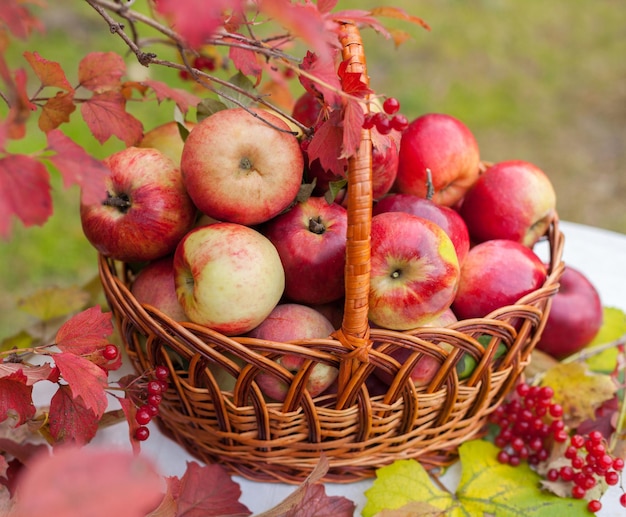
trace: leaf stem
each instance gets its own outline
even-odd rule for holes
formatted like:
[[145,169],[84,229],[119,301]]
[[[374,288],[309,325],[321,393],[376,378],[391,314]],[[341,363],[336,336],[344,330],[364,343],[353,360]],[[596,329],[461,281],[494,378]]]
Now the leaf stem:
[[615,340],[607,343],[591,347],[584,348],[578,352],[571,355],[561,361],[562,364],[568,364],[574,362],[584,361],[597,355],[607,350],[621,346],[626,346],[626,334],[624,334]]

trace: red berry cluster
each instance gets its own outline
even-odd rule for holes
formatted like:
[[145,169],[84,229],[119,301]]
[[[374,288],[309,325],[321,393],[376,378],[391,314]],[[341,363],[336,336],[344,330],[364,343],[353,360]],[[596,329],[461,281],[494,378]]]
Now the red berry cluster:
[[400,103],[395,97],[388,97],[383,103],[383,112],[368,113],[365,117],[363,124],[363,129],[370,129],[375,128],[380,134],[384,135],[389,134],[392,130],[401,131],[405,130],[409,123],[407,117],[399,113]]
[[159,406],[162,400],[162,394],[167,390],[168,386],[169,371],[163,366],[157,366],[154,372],[155,380],[149,381],[146,386],[147,397],[145,403],[138,408],[135,416],[135,420],[139,425],[135,432],[135,439],[142,441],[148,440],[149,434],[149,430],[147,424],[158,414]]
[[[213,72],[216,68],[216,63],[214,58],[208,56],[204,56],[200,55],[195,57],[192,61],[191,66],[198,70],[205,70],[209,72]],[[192,77],[188,70],[179,70],[179,76],[184,80],[188,80]]]

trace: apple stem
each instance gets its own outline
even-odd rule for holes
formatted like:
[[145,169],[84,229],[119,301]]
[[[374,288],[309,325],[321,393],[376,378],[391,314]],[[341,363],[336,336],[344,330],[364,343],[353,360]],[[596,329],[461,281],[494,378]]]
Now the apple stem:
[[132,204],[129,196],[125,194],[121,194],[117,196],[114,196],[107,192],[107,198],[102,202],[103,206],[110,206],[119,209],[122,213],[126,213],[130,208]]
[[426,184],[427,189],[426,198],[428,200],[432,200],[432,199],[434,195],[435,191],[432,178],[432,173],[431,171],[428,167],[426,170],[427,177]]
[[309,220],[309,224],[308,228],[310,232],[320,235],[324,233],[326,231],[326,227],[323,223],[320,215],[316,218],[310,218]]

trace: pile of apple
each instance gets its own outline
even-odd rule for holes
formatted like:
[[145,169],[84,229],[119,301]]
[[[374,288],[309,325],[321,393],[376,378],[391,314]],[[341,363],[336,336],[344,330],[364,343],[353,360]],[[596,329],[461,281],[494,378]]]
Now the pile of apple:
[[[103,203],[81,205],[81,222],[87,239],[102,255],[135,265],[139,272],[130,289],[138,301],[155,307],[174,320],[198,323],[228,336],[249,336],[277,342],[327,337],[341,325],[345,287],[347,212],[340,195],[330,202],[319,190],[302,199],[302,186],[315,177],[323,184],[325,171],[307,159],[305,147],[284,120],[265,109],[222,109],[190,127],[184,143],[174,122],[149,131],[138,147],[130,147],[104,159],[111,171]],[[484,165],[475,138],[463,122],[444,114],[425,114],[386,139],[374,138],[374,184],[387,186],[375,188],[371,227],[371,273],[368,314],[372,327],[404,331],[423,326],[444,326],[460,319],[479,318],[514,302],[545,284],[547,267],[533,250],[555,216],[556,196],[549,178],[534,164],[517,160]],[[582,274],[567,267],[563,285],[570,279],[582,301],[559,312],[556,299],[541,347],[557,356],[566,355],[590,341],[600,327],[602,310],[596,290]],[[338,374],[334,368],[318,363],[309,379],[309,392],[314,397],[330,387]],[[287,388],[274,377],[261,373],[256,380],[267,397],[283,401]],[[412,377],[418,383],[429,382],[437,363],[425,356]],[[303,359],[286,355],[276,360],[288,370],[297,371]],[[573,312],[579,325],[572,333]]]

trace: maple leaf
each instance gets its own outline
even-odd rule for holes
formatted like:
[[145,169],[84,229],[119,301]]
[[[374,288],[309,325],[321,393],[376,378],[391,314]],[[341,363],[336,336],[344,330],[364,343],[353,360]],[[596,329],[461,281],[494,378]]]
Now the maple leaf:
[[154,80],[145,80],[140,84],[150,87],[155,93],[159,103],[166,99],[173,100],[181,111],[185,114],[188,112],[191,106],[195,107],[200,103],[201,99],[196,95],[182,89],[172,88],[162,82]]
[[106,190],[106,180],[110,175],[110,170],[103,162],[92,157],[80,146],[58,130],[49,131],[47,137],[48,149],[57,153],[48,159],[61,174],[65,188],[75,184],[81,187],[81,195],[85,203],[93,203],[101,201]]
[[128,146],[136,144],[143,137],[143,126],[141,122],[125,111],[126,98],[118,91],[110,90],[95,94],[81,106],[81,114],[94,136],[101,144],[107,141],[114,134]]
[[180,491],[177,502],[177,517],[205,517],[225,515],[234,516],[246,516],[251,514],[247,507],[239,502],[241,494],[240,486],[234,482],[224,467],[217,464],[210,464],[201,466],[195,462],[187,462],[187,468],[181,480]]
[[0,21],[11,31],[14,36],[21,39],[25,39],[31,34],[33,30],[37,30],[43,32],[44,28],[39,18],[33,16],[28,9],[24,6],[22,1],[2,0],[0,3]]
[[90,442],[95,435],[98,429],[98,418],[93,411],[85,406],[81,397],[73,398],[70,386],[61,385],[51,399],[48,420],[50,435],[55,439],[56,443],[74,443],[78,445],[84,445]]
[[207,41],[223,23],[226,18],[225,11],[235,13],[242,10],[244,4],[244,0],[213,0],[209,2],[202,0],[160,0],[156,5],[157,11],[169,19],[173,27],[187,42],[192,48],[197,48]]
[[341,517],[353,517],[356,506],[353,502],[346,498],[341,496],[327,496],[324,485],[319,483],[313,484],[308,484],[301,500],[298,504],[291,508],[289,512],[282,514],[286,517],[320,517],[324,516]]
[[330,58],[321,58],[317,55],[307,50],[307,53],[303,59],[300,68],[324,84],[315,81],[310,78],[303,75],[299,75],[299,80],[303,87],[310,93],[316,96],[321,96],[330,109],[336,109],[341,107],[342,103],[340,95],[341,85],[335,66],[334,60]]
[[90,361],[80,356],[70,353],[61,352],[53,355],[55,363],[64,379],[70,387],[73,398],[81,397],[85,407],[92,410],[97,418],[100,419],[107,406],[107,399],[105,389],[107,385],[107,375],[101,368]]
[[37,52],[31,52],[27,51],[23,54],[37,76],[40,80],[43,87],[49,86],[52,87],[58,87],[71,93],[74,89],[70,84],[60,64],[56,62],[45,59]]
[[70,352],[78,355],[89,354],[105,346],[108,342],[108,338],[113,332],[112,316],[110,312],[102,313],[100,306],[95,306],[87,309],[76,315],[62,325],[56,334],[55,345],[63,352]]
[[19,363],[4,363],[0,363],[0,378],[7,378],[18,372],[22,375],[18,376],[27,386],[31,386],[38,381],[47,380],[54,382],[58,381],[58,373],[57,369],[52,367],[47,363],[37,366],[29,366]]
[[45,133],[47,133],[64,123],[69,122],[71,113],[75,111],[76,107],[74,103],[74,96],[73,92],[68,93],[58,92],[55,96],[50,98],[43,107],[38,123],[40,129]]
[[344,138],[340,111],[333,111],[327,120],[323,122],[313,135],[307,151],[310,162],[319,159],[321,166],[326,170],[337,176],[345,176],[347,164],[345,158],[340,157]]
[[27,384],[28,378],[21,369],[1,378],[0,379],[0,422],[5,421],[14,412],[18,417],[15,425],[20,425],[34,416],[36,409],[32,400],[32,385]]
[[91,52],[80,61],[78,71],[79,81],[81,86],[89,90],[97,93],[121,87],[121,78],[124,74],[126,70],[126,65],[122,57],[118,54],[114,52]]
[[50,190],[49,176],[43,164],[31,157],[24,155],[14,154],[0,158],[0,236],[7,239],[11,233],[12,216],[17,216],[26,227],[44,224],[53,212]]
[[19,497],[16,502],[12,517],[52,516],[75,517],[109,517],[114,516],[143,517],[158,504],[162,496],[162,479],[152,462],[143,457],[136,457],[127,451],[113,450],[109,448],[81,448],[68,446],[55,449],[53,454],[39,456],[30,462],[18,483]]

